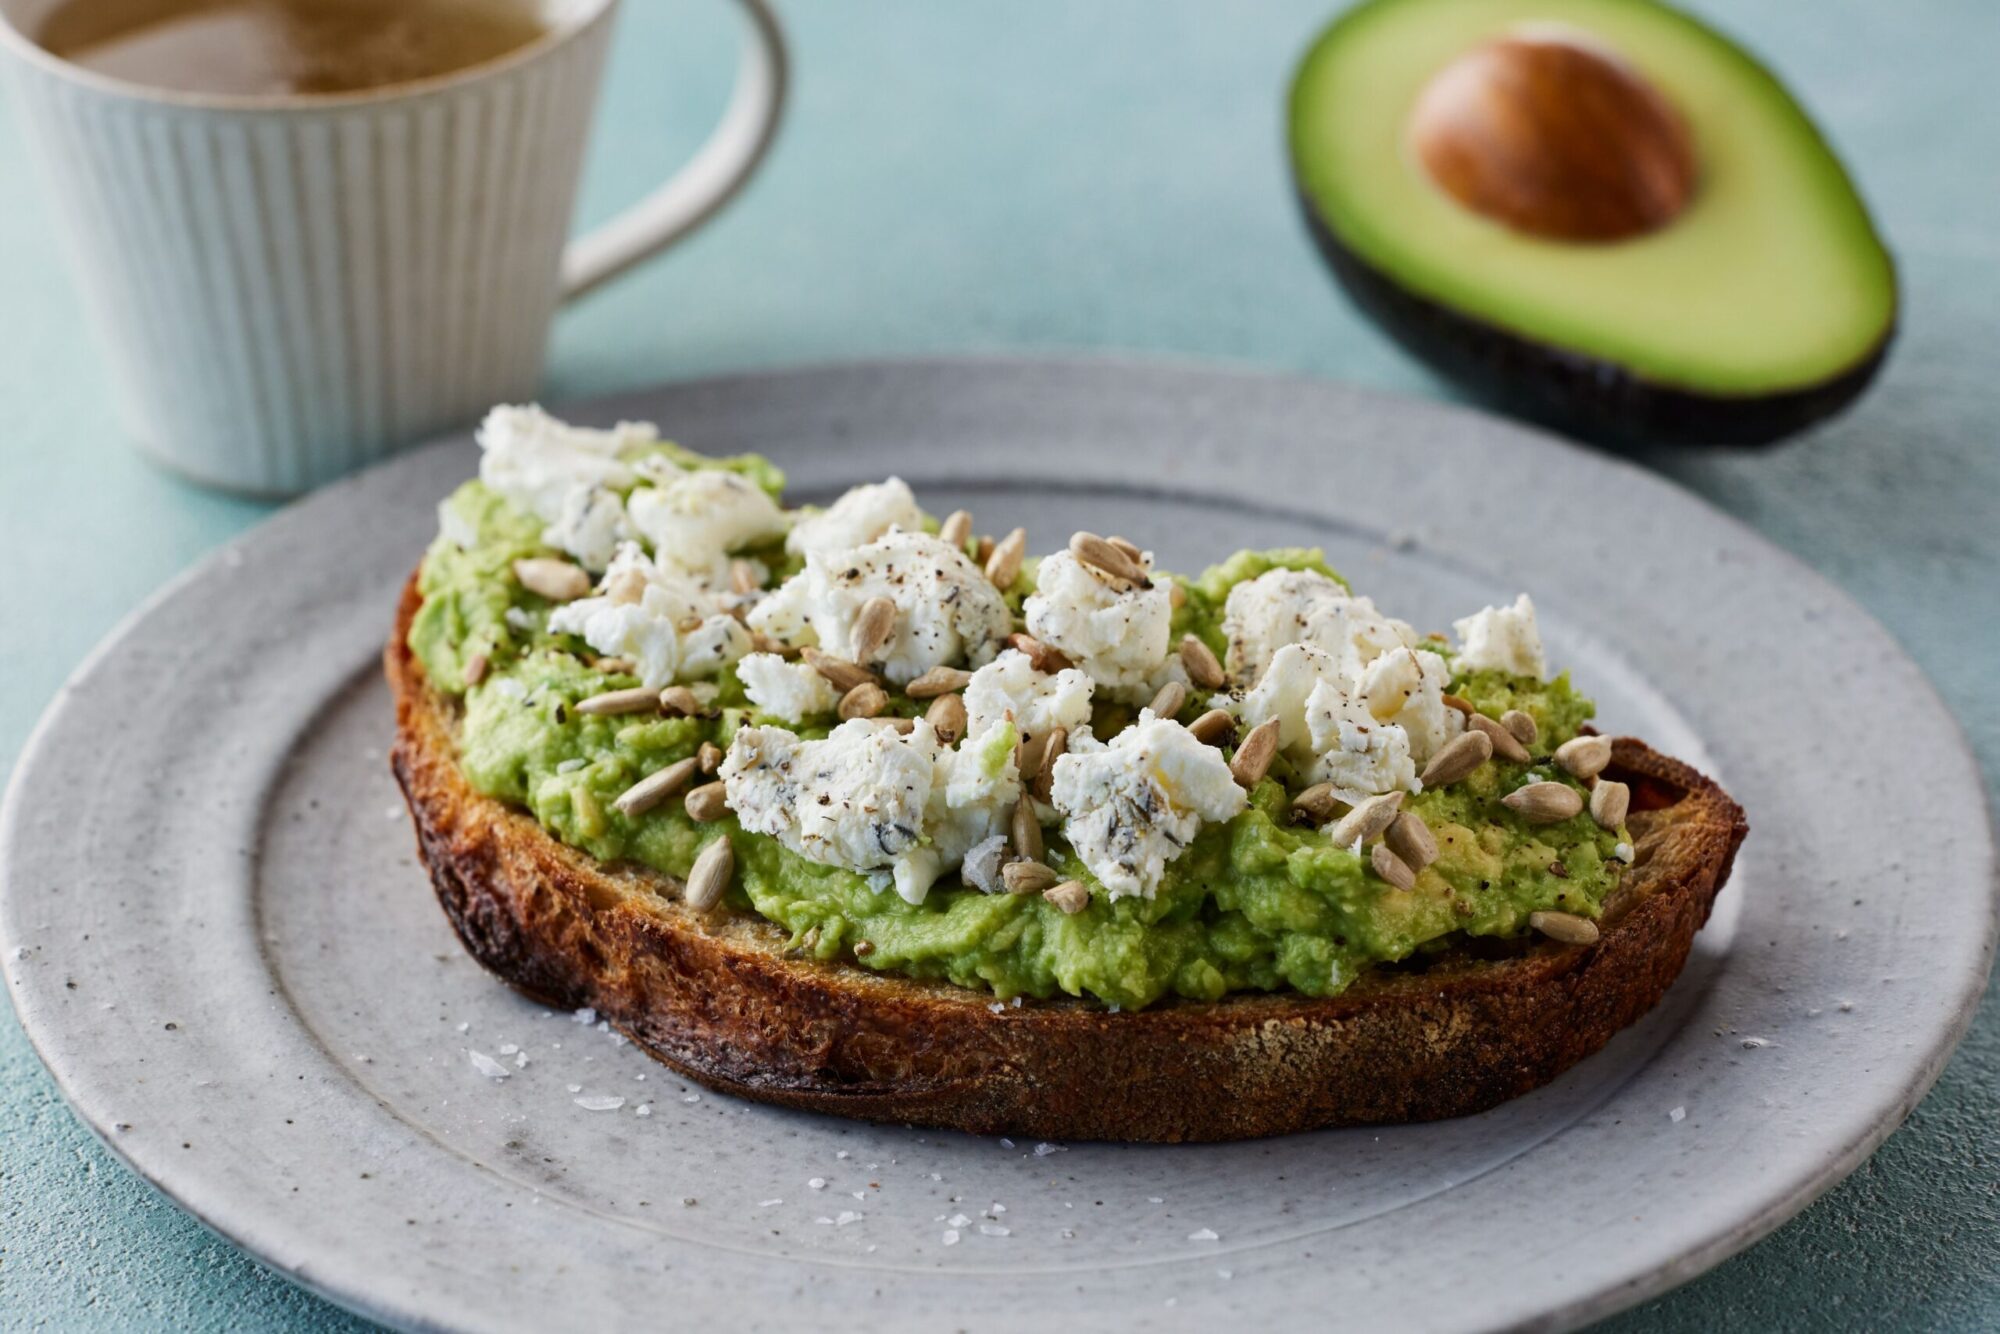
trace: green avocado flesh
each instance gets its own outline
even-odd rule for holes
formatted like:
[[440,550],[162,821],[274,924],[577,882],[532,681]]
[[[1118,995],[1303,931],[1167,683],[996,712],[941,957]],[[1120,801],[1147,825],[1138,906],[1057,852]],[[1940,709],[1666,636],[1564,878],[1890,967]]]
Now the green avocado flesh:
[[[547,603],[522,589],[510,572],[514,559],[544,554],[539,521],[472,481],[447,501],[447,532],[428,551],[418,579],[423,599],[408,640],[434,687],[464,699],[459,764],[476,791],[526,809],[557,838],[606,862],[630,861],[683,877],[706,842],[730,837],[738,871],[726,902],[785,927],[795,948],[817,957],[989,991],[1000,1000],[1073,994],[1132,1009],[1170,995],[1208,1001],[1233,991],[1286,989],[1320,997],[1340,992],[1370,966],[1435,952],[1471,937],[1517,937],[1533,911],[1551,908],[1594,918],[1618,879],[1615,851],[1626,832],[1601,830],[1588,815],[1531,827],[1500,801],[1528,772],[1573,784],[1557,766],[1489,763],[1454,785],[1407,799],[1436,835],[1441,855],[1406,892],[1380,879],[1361,855],[1288,818],[1290,795],[1280,769],[1255,787],[1249,809],[1229,823],[1206,825],[1151,899],[1109,899],[1053,827],[1045,831],[1051,864],[1094,890],[1086,910],[1068,916],[1038,895],[983,895],[949,875],[917,906],[847,870],[812,863],[729,819],[698,825],[676,801],[628,818],[612,804],[634,782],[714,741],[725,748],[737,727],[759,721],[732,671],[723,672],[711,717],[580,716],[573,706],[592,694],[638,684],[634,677],[596,670],[582,641],[546,632]],[[1483,672],[1458,676],[1451,688],[1486,714],[1523,708],[1539,723],[1538,754],[1575,735],[1594,707],[1562,677],[1547,682]],[[1220,652],[1222,604],[1231,586],[1277,567],[1328,570],[1317,551],[1243,552],[1182,585],[1188,595],[1174,632],[1198,634]],[[1107,708],[1093,721],[1095,734],[1106,738],[1127,719]],[[491,667],[476,687],[462,684],[472,656],[485,654]],[[777,489],[777,475],[749,459],[727,461]],[[926,703],[894,694],[891,712],[918,715]],[[792,731],[823,736],[832,719]],[[1208,707],[1190,698],[1183,722]]]
[[[1649,384],[1731,398],[1777,395],[1819,385],[1871,362],[1893,327],[1897,298],[1893,265],[1842,165],[1787,90],[1739,46],[1693,19],[1647,0],[1372,0],[1347,13],[1321,35],[1298,70],[1289,107],[1290,150],[1299,190],[1316,221],[1342,247],[1397,288],[1475,323],[1615,367]],[[1653,233],[1605,245],[1540,239],[1483,218],[1436,186],[1408,145],[1411,111],[1430,78],[1470,49],[1526,26],[1554,24],[1612,51],[1637,68],[1681,114],[1691,134],[1700,178],[1690,207]]]

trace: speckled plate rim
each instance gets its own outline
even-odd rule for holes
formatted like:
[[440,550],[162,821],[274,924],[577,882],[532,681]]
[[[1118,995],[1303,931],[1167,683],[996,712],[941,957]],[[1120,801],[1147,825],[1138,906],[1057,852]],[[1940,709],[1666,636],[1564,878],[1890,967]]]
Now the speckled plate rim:
[[[1806,1027],[1794,1045],[1808,1061],[1733,1078],[1790,1111],[1815,1101],[1816,1133],[1788,1138],[1771,1124],[1755,1158],[1683,1184],[1682,1199],[1656,1200],[1643,1246],[1609,1235],[1602,1250],[1543,1273],[1511,1271],[1515,1295],[1486,1315],[1464,1310],[1413,1311],[1409,1323],[1424,1327],[1569,1326],[1616,1310],[1680,1282],[1762,1237],[1859,1164],[1895,1128],[1927,1090],[1969,1023],[1991,964],[2000,887],[1982,781],[1968,745],[1929,684],[1879,625],[1841,591],[1737,522],[1639,468],[1467,410],[1357,391],[1317,381],[1150,361],[977,359],[858,364],[756,373],[661,387],[573,408],[583,421],[654,415],[673,432],[673,407],[789,400],[832,441],[863,435],[870,414],[933,413],[944,436],[958,414],[1014,410],[1083,432],[1138,427],[1182,432],[1173,461],[1229,465],[1245,448],[1287,454],[1287,433],[1337,449],[1369,444],[1375,457],[1401,450],[1455,464],[1529,464],[1563,473],[1561,488],[1499,487],[1488,497],[1511,521],[1455,553],[1449,533],[1426,532],[1431,548],[1476,563],[1498,552],[1498,567],[1530,586],[1535,557],[1581,557],[1547,527],[1563,510],[1552,490],[1617,508],[1621,536],[1667,534],[1720,561],[1728,577],[1693,584],[1698,609],[1725,625],[1736,606],[1774,596],[1810,609],[1786,642],[1734,641],[1779,661],[1809,651],[1832,670],[1824,704],[1836,711],[1865,699],[1898,712],[1906,754],[1881,757],[1877,816],[1906,835],[1898,863],[1907,885],[1927,882],[1933,919],[1913,934],[1877,932],[1869,941],[1871,967],[1908,966],[1917,1004],[1894,1026],[1858,1029],[1865,1041],[1838,1054],[1864,1071],[1837,1081],[1838,1102],[1820,1099],[1827,1077]],[[40,938],[20,886],[31,882],[50,818],[33,813],[35,795],[78,759],[60,747],[95,679],[119,661],[163,607],[253,561],[278,560],[299,535],[356,528],[355,511],[393,495],[448,443],[380,466],[295,505],[164,587],[94,651],[51,705],[23,752],[0,810],[0,963],[26,1032],[79,1116],[133,1169],[209,1227],[292,1279],[360,1313],[411,1327],[453,1326],[459,1310],[408,1284],[392,1296],[379,1275],[353,1271],[325,1253],[325,1227],[364,1227],[362,1219],[302,1219],[214,1191],[199,1167],[114,1135],[104,1065],[133,1055],[76,1049],[55,969],[29,966],[27,942]],[[1783,760],[1723,744],[1721,774],[1751,810],[1751,857],[1761,857],[1773,811],[1758,800]],[[1751,900],[1743,929],[1794,950],[1760,962],[1774,968],[1819,963],[1827,942],[1789,940],[1783,903]],[[1466,500],[1431,474],[1387,491],[1413,515],[1467,510]],[[1052,446],[1045,461],[1115,477],[1102,461]],[[1616,585],[1571,572],[1583,597],[1609,595]],[[1635,630],[1608,601],[1606,636]],[[1780,715],[1786,706],[1765,682],[1751,692]],[[1895,777],[1927,779],[1903,798]],[[930,468],[931,481],[950,476],[955,460]],[[1191,1302],[1175,1318],[1193,1322],[1203,1307]],[[1356,474],[1383,470],[1357,455]]]

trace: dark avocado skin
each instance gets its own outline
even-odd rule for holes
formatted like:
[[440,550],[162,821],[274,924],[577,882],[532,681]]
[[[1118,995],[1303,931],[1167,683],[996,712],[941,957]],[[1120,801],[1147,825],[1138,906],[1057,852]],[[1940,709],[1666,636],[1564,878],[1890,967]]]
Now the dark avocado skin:
[[1595,444],[1616,448],[1642,444],[1755,446],[1771,444],[1842,411],[1870,385],[1897,331],[1893,319],[1868,356],[1837,376],[1807,387],[1761,396],[1717,396],[1649,382],[1615,364],[1542,343],[1467,316],[1412,292],[1349,250],[1322,221],[1303,192],[1296,193],[1313,239],[1343,288],[1356,304],[1408,351],[1482,401],[1513,415]]

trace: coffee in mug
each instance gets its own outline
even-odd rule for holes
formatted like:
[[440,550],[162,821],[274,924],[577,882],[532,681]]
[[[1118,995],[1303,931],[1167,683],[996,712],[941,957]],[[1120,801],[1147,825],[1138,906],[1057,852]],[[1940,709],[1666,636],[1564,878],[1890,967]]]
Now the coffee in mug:
[[532,5],[501,0],[61,0],[29,34],[40,46],[59,58],[92,71],[140,85],[179,92],[253,96],[340,94],[417,82],[489,62],[527,45],[546,31]]

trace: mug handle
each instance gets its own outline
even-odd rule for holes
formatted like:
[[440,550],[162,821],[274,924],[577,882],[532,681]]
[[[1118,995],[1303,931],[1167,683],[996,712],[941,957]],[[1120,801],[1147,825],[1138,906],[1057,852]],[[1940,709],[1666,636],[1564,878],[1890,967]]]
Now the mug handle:
[[566,246],[561,263],[560,296],[565,303],[585,294],[691,233],[728,203],[758,167],[774,139],[787,94],[789,59],[782,28],[767,0],[739,0],[752,39],[744,47],[729,105],[708,139],[678,172],[633,206]]

